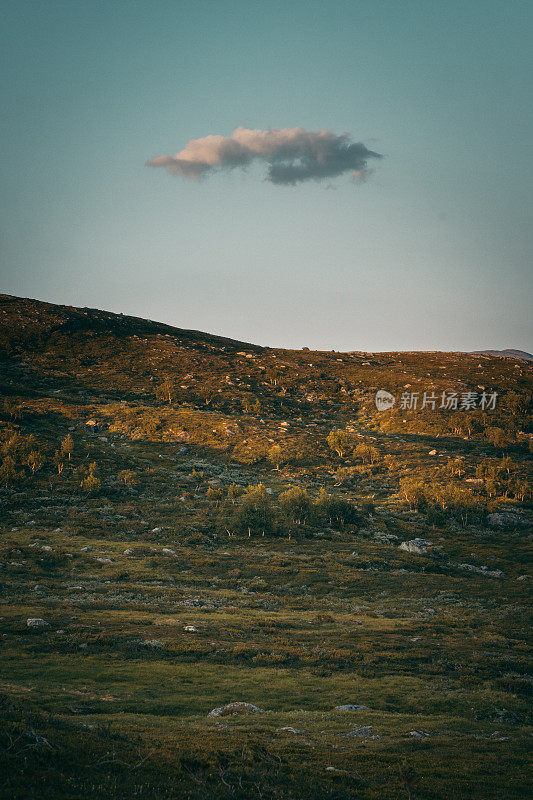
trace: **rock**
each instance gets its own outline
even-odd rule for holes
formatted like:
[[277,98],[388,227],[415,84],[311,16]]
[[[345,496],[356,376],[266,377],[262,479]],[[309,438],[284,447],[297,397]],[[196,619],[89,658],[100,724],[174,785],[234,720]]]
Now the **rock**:
[[521,581],[526,581],[530,579],[532,577],[529,575],[525,574],[517,577],[516,580]]
[[114,561],[114,559],[109,557],[96,557],[96,559],[95,560],[100,563],[113,563]]
[[164,643],[158,640],[152,639],[154,640],[145,640],[140,643],[144,646],[153,648],[160,649],[164,648]]
[[366,710],[370,710],[370,708],[364,705],[357,705],[347,704],[345,705],[340,705],[335,707],[334,711],[345,712],[354,712]]
[[373,726],[362,726],[362,727],[355,729],[347,734],[345,735],[356,737],[362,737],[371,736],[373,733]]
[[50,627],[50,623],[41,618],[27,618],[27,627],[34,628],[43,628]]
[[433,456],[437,455],[437,450],[433,449],[434,450],[429,451],[428,455]]
[[502,512],[498,513],[492,513],[488,515],[487,520],[490,525],[496,527],[514,527],[518,525],[527,525],[528,521],[524,516],[511,512]]
[[126,548],[123,552],[124,555],[133,555],[134,551],[132,548]]
[[151,530],[151,533],[158,533],[162,531],[162,528],[160,527],[156,527]]
[[429,540],[424,539],[420,538],[415,538],[415,539],[403,542],[399,546],[398,548],[410,553],[420,554],[424,554],[427,552],[427,548],[433,546],[433,543]]
[[188,452],[189,448],[187,446],[183,446],[178,449],[177,454],[178,456],[184,455]]
[[289,733],[299,735],[303,735],[303,731],[296,729],[295,728],[290,726],[280,728],[276,729],[276,733]]
[[161,553],[165,555],[176,555],[176,551],[171,548],[162,548]]
[[185,625],[183,629],[186,632],[198,632],[198,628],[192,625]]
[[237,701],[228,704],[224,706],[215,708],[207,714],[208,717],[216,717],[237,714],[247,714],[264,713],[262,709],[252,704],[241,701]]
[[466,571],[494,578],[503,579],[506,577],[505,573],[501,570],[489,570],[487,566],[478,567],[474,565],[470,564],[458,564],[456,568]]
[[84,546],[86,547],[82,547],[81,550],[83,552],[92,552],[93,549],[92,546]]
[[422,731],[413,730],[409,732],[410,737],[421,738],[425,738],[429,737],[429,733]]

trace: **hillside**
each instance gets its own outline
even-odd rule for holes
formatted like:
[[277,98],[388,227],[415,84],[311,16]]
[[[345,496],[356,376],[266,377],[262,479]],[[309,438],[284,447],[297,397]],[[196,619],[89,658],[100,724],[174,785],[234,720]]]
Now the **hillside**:
[[473,351],[474,354],[478,354],[492,356],[496,356],[515,359],[529,362],[533,361],[533,354],[521,350],[511,349],[505,349],[503,350],[493,350]]
[[[528,619],[531,564],[531,399],[533,366],[524,360],[481,354],[428,352],[348,353],[268,348],[110,312],[63,306],[0,295],[1,566],[2,712],[0,759],[5,776],[0,797],[272,798],[380,798],[526,798],[528,789],[524,766],[531,730]],[[232,701],[250,702],[264,713],[241,707],[219,717],[207,713]],[[393,407],[376,408],[378,389],[393,395]]]

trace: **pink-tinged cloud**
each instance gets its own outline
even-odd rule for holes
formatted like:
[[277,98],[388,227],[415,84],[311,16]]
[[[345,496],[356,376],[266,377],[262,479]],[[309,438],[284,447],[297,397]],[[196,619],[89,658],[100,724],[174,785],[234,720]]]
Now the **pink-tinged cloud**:
[[255,161],[264,161],[268,166],[266,179],[277,185],[293,185],[308,180],[321,180],[336,177],[349,171],[352,177],[361,180],[367,175],[367,160],[383,158],[380,154],[367,149],[363,143],[353,143],[348,133],[337,135],[328,130],[308,131],[301,127],[279,130],[271,128],[265,131],[249,129],[238,127],[229,138],[217,134],[190,140],[182,150],[174,156],[158,156],[148,161],[146,166],[166,168],[171,174],[194,180],[199,180],[215,172],[233,169],[237,167],[246,168]]

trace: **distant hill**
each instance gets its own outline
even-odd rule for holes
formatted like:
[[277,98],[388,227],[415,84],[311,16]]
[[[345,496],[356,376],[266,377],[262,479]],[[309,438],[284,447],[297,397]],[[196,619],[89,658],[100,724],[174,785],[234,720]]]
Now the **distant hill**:
[[506,349],[502,350],[490,350],[472,351],[472,354],[479,355],[483,355],[515,359],[529,362],[533,362],[533,355],[524,351],[513,349]]

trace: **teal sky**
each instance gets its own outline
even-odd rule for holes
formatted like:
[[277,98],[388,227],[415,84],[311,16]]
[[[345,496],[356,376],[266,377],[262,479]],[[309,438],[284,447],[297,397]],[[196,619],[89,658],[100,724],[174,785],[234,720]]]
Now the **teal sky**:
[[[2,116],[0,131],[2,152],[1,291],[54,302],[103,308],[269,345],[344,350],[533,348],[531,319],[533,231],[531,189],[533,182],[533,3],[510,0],[317,2],[129,1],[18,2],[1,2]],[[180,152],[189,140],[213,134],[230,135],[237,126],[260,129],[297,127],[345,133],[383,155],[365,184],[354,184],[346,174],[329,181],[280,186],[264,181],[264,166],[212,175],[198,183],[145,167],[148,158]]]

